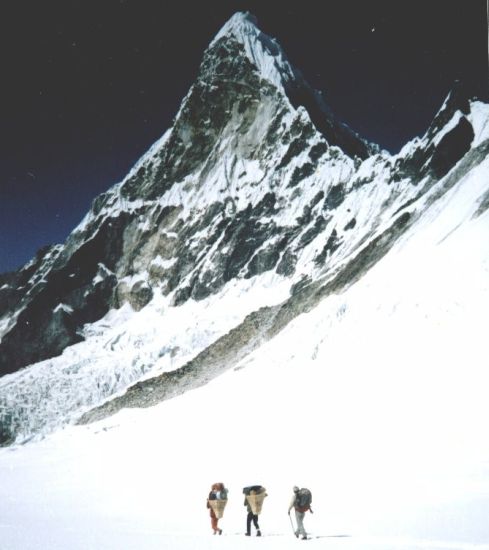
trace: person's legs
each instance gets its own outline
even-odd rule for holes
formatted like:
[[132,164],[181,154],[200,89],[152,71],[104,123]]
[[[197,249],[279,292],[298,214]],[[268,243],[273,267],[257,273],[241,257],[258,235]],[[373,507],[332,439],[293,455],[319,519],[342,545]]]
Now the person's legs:
[[257,531],[257,536],[261,536],[261,533],[260,528],[258,522],[258,515],[254,514],[253,517],[253,522],[255,527]]
[[250,510],[247,515],[247,525],[246,534],[249,535],[251,534],[251,524],[253,516],[252,512]]
[[218,530],[218,519],[212,510],[211,517],[211,526],[215,534]]
[[305,537],[307,536],[303,523],[305,513],[297,510],[295,512],[297,527],[296,534]]

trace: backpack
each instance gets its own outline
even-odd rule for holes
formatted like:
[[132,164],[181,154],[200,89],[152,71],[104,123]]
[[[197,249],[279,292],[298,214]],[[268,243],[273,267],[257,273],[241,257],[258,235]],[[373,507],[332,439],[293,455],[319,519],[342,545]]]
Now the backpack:
[[212,488],[216,493],[215,499],[216,498],[220,500],[226,500],[228,491],[223,483],[219,482],[221,483],[213,483]]
[[296,505],[298,508],[307,510],[310,506],[312,501],[312,494],[310,490],[306,488],[301,488],[298,492],[296,498]]

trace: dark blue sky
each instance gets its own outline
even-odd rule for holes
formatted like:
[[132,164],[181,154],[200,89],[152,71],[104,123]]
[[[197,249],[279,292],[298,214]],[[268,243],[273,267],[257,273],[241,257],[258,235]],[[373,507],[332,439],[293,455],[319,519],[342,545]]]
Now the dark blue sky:
[[0,272],[16,269],[31,258],[41,246],[63,241],[88,210],[94,197],[122,179],[137,159],[169,127],[181,101],[195,77],[204,50],[217,31],[236,10],[249,10],[257,16],[260,28],[277,39],[290,58],[314,87],[322,90],[334,112],[360,134],[395,152],[409,139],[424,132],[456,78],[462,80],[470,94],[488,100],[486,0],[204,0],[187,1],[121,0],[19,0],[2,4],[0,27],[1,84],[0,119]]

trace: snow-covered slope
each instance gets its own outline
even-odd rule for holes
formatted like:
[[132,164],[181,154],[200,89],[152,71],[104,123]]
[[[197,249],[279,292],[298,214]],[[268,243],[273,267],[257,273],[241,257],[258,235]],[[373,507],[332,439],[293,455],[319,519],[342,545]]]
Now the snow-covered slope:
[[[238,549],[259,546],[272,550],[292,548],[301,543],[292,536],[287,508],[293,484],[312,488],[314,515],[306,515],[306,527],[313,537],[307,545],[337,550],[380,549],[487,550],[489,502],[489,441],[486,426],[489,411],[485,329],[489,322],[489,212],[487,208],[489,159],[485,159],[448,189],[431,204],[392,247],[362,278],[343,291],[326,297],[315,308],[294,318],[286,327],[221,376],[202,386],[151,408],[124,410],[95,424],[67,427],[44,440],[0,450],[0,538],[8,550],[63,549],[210,548]],[[260,518],[263,540],[244,537],[245,519],[241,487],[260,482],[269,492]],[[221,523],[223,537],[212,537],[205,501],[211,482],[223,480],[230,489],[228,505]],[[214,319],[229,317],[230,302],[213,302]],[[196,316],[206,301],[187,303],[188,313]],[[142,333],[154,325],[148,309]]]

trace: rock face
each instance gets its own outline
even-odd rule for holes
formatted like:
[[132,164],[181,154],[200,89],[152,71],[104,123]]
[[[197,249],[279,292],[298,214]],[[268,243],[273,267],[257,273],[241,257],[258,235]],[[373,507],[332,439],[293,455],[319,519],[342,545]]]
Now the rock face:
[[473,128],[467,117],[471,111],[470,104],[460,83],[456,83],[418,146],[409,154],[399,159],[396,164],[395,178],[409,177],[418,182],[425,176],[429,176],[434,179],[441,179],[470,149],[475,136]]
[[[488,112],[467,100],[458,87],[448,97],[425,135],[406,145],[399,155],[391,156],[366,141],[335,119],[319,94],[310,88],[299,72],[290,65],[279,45],[259,30],[252,15],[239,13],[232,17],[207,48],[196,81],[187,94],[171,128],[139,161],[125,179],[95,200],[89,213],[64,244],[44,249],[19,272],[0,275],[0,371],[2,375],[58,355],[72,345],[90,338],[90,326],[110,312],[127,304],[138,313],[160,298],[173,309],[220,294],[234,281],[251,281],[269,273],[289,288],[290,297],[280,307],[255,313],[250,310],[241,330],[250,335],[231,346],[239,355],[252,349],[250,322],[254,315],[268,317],[268,327],[256,340],[266,337],[333,289],[346,288],[378,260],[424,209],[486,154],[486,136],[474,113]],[[217,373],[232,361],[232,353],[214,369],[198,359],[158,382],[162,395],[173,395],[170,379],[180,379],[184,387],[207,380],[211,371]],[[13,438],[27,415],[16,410],[15,399],[2,402],[2,389],[0,385],[0,431],[5,442]],[[88,403],[94,406],[130,384],[122,375],[116,384],[99,384],[105,389]],[[198,358],[214,356],[211,348],[198,354]],[[146,373],[151,366],[146,364],[137,372]]]
[[310,282],[296,286],[290,297],[281,304],[271,307],[263,307],[247,316],[241,324],[219,339],[182,367],[173,371],[134,384],[121,396],[114,398],[82,415],[77,423],[84,424],[100,420],[117,412],[123,408],[134,407],[148,407],[202,385],[231,367],[277,333],[300,314],[309,312],[326,296],[343,291],[356,281],[389,250],[399,235],[403,232],[411,217],[409,213],[404,213],[368,246],[364,247],[339,273],[326,283],[322,281]]

